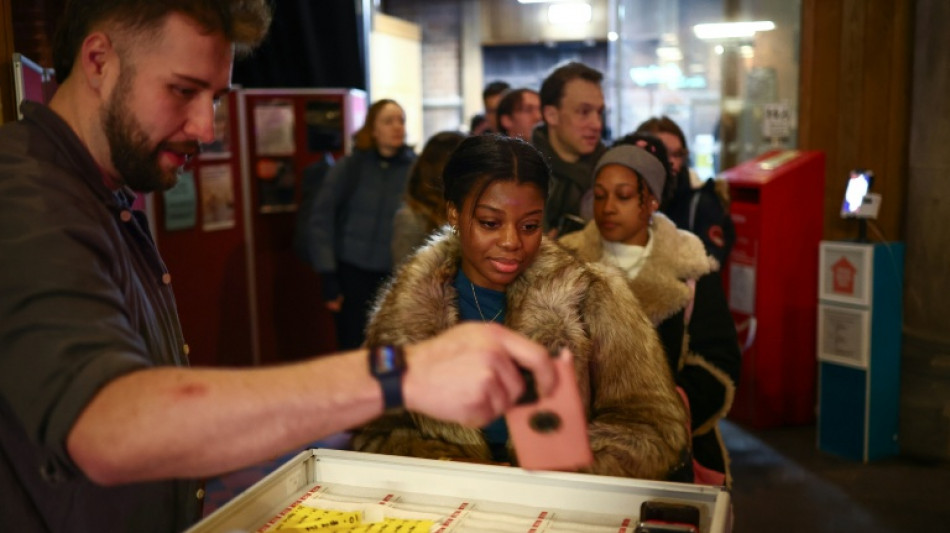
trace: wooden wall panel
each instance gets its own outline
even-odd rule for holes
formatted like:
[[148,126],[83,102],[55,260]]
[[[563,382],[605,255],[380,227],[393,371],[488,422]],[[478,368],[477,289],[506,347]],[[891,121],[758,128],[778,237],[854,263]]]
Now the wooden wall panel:
[[887,200],[891,207],[883,211],[885,216],[883,221],[891,226],[892,233],[884,233],[895,239],[904,240],[906,228],[906,216],[908,183],[910,179],[909,162],[909,154],[911,119],[911,98],[914,81],[913,69],[914,43],[914,10],[910,1],[895,2],[895,9],[883,21],[884,25],[892,29],[891,46],[885,50],[890,52],[889,58],[892,69],[879,73],[889,84],[888,102],[891,104],[888,109],[888,118],[885,130],[887,137],[884,149],[889,156],[886,167],[886,172],[895,178],[884,181],[885,187],[879,190],[891,200]]
[[[844,0],[841,23],[837,29],[838,43],[834,43],[834,34],[827,36],[824,46],[835,45],[841,50],[836,75],[832,80],[836,81],[838,90],[836,95],[838,112],[834,115],[833,130],[836,134],[834,139],[837,162],[846,161],[860,162],[865,160],[859,153],[861,142],[861,133],[866,130],[864,122],[868,119],[862,111],[865,107],[868,89],[863,83],[863,52],[864,12],[858,4],[859,0]],[[835,182],[837,176],[843,175],[837,171],[828,175],[826,181]]]
[[849,239],[857,236],[857,222],[840,218],[839,213],[847,175],[850,169],[864,167],[874,171],[877,178],[872,190],[883,195],[882,207],[876,226],[882,234],[873,236],[890,240],[902,240],[906,188],[912,27],[910,2],[885,0],[804,0],[802,6],[801,79],[799,148],[821,150],[827,153],[824,236],[829,239]]

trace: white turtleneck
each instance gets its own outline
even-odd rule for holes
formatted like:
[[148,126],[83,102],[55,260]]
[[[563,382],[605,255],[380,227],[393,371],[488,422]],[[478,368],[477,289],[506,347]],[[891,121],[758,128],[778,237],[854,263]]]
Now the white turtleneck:
[[626,273],[628,278],[632,279],[636,278],[646,259],[650,255],[653,245],[653,232],[652,228],[648,228],[648,241],[645,246],[631,245],[620,242],[610,242],[602,240],[603,251],[605,262],[617,266]]

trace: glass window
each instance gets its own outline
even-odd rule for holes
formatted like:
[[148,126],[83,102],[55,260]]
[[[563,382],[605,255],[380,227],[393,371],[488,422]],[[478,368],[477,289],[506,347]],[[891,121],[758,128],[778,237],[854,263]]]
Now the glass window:
[[702,177],[710,177],[720,170],[752,158],[772,148],[794,148],[797,135],[800,2],[769,0],[726,2],[722,0],[612,0],[609,7],[615,15],[609,23],[608,72],[605,93],[610,111],[607,120],[616,137],[631,132],[649,117],[667,115],[683,129],[689,145],[690,162]]

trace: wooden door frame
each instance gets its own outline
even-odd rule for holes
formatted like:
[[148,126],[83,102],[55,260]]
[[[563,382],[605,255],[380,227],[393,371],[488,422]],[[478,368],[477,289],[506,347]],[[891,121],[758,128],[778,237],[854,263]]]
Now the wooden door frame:
[[17,114],[15,104],[15,94],[13,77],[12,58],[14,50],[12,10],[11,0],[0,0],[0,123],[16,120]]

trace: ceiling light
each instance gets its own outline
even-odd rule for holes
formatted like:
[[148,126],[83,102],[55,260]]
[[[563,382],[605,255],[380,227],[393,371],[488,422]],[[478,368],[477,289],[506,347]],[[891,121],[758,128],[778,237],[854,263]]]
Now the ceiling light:
[[683,55],[679,47],[675,46],[662,46],[656,48],[656,54],[659,60],[673,62],[681,61],[683,59]]
[[753,37],[757,32],[764,31],[769,31],[775,29],[775,24],[771,21],[752,21],[748,22],[738,22],[708,23],[695,25],[693,29],[696,36],[701,39],[708,40],[746,38]]
[[556,25],[563,25],[570,24],[575,25],[589,23],[592,17],[592,12],[591,5],[587,3],[579,3],[574,2],[570,3],[560,3],[552,4],[548,9],[548,19],[551,24]]

